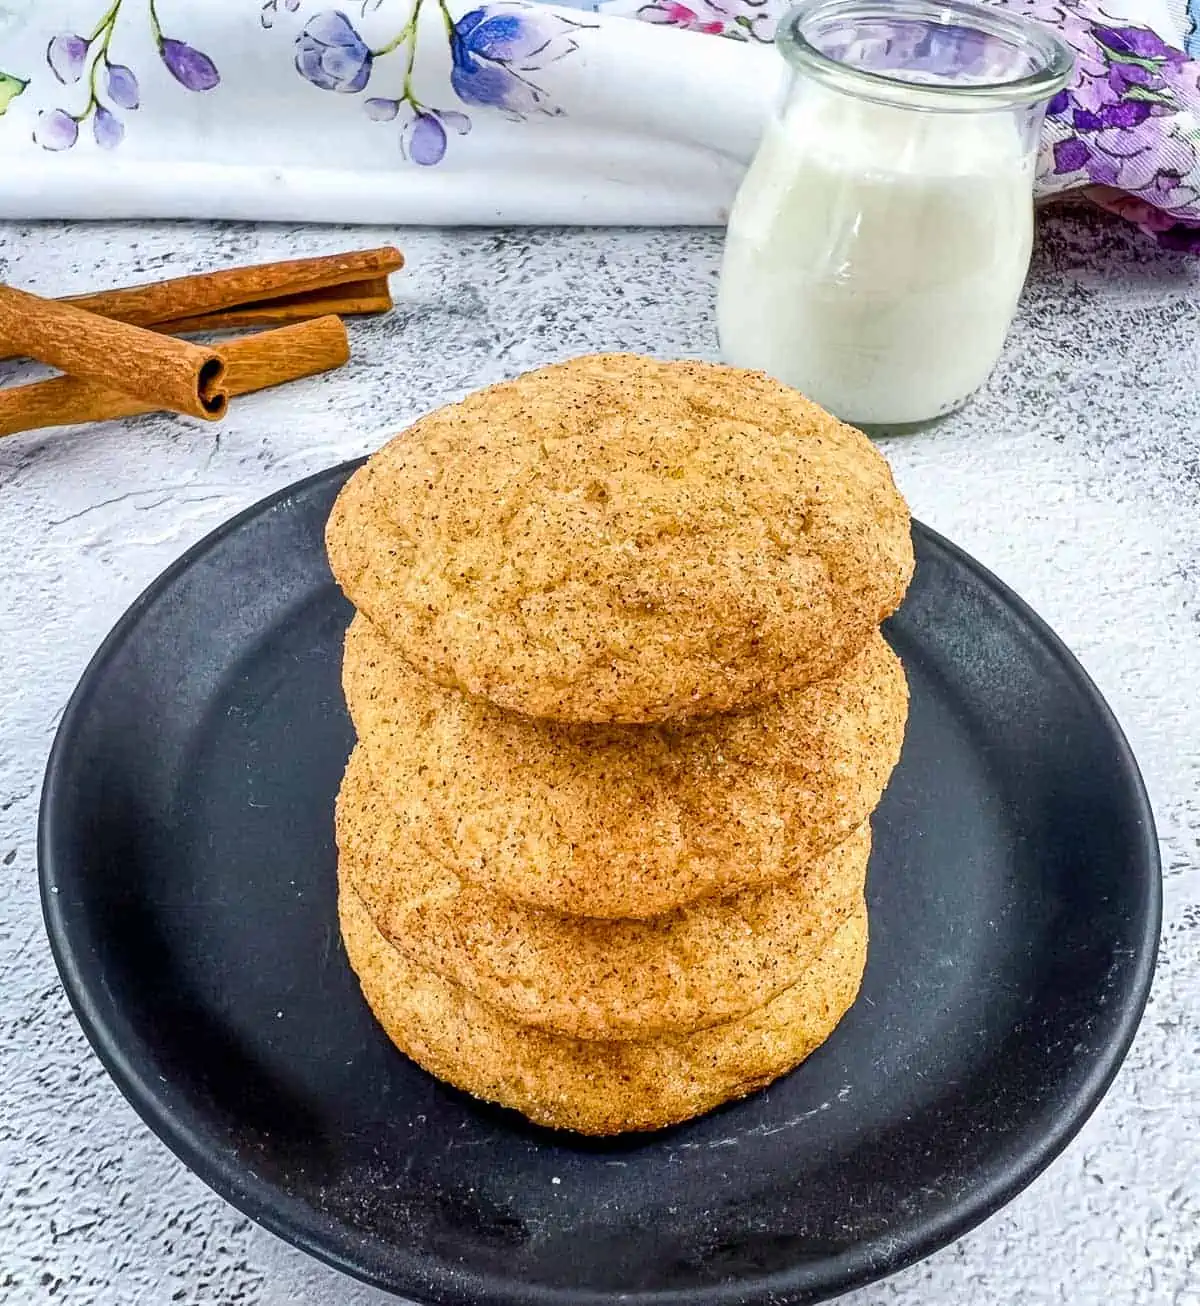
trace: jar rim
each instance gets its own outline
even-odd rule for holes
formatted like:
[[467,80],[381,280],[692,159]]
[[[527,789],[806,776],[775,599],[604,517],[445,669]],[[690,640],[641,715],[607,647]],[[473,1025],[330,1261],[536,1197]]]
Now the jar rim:
[[[994,6],[966,0],[802,0],[786,13],[776,33],[776,47],[792,67],[837,90],[886,103],[935,111],[993,110],[1049,100],[1066,85],[1074,70],[1075,58],[1069,46],[1048,28]],[[996,38],[1030,54],[1035,67],[1013,77],[990,81],[921,81],[844,61],[818,48],[805,29],[824,19],[926,22],[933,26],[965,28]]]

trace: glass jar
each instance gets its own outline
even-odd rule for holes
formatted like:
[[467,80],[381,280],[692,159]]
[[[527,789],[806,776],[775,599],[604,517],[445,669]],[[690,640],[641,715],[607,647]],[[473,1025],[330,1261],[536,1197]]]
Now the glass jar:
[[1046,103],[1070,79],[1071,50],[1049,31],[990,7],[958,0],[809,0],[787,14],[776,38],[789,70],[781,102],[738,193],[730,218],[719,289],[718,325],[724,361],[769,372],[850,423],[870,427],[899,427],[926,422],[958,408],[984,383],[1000,354],[1027,273],[1032,245],[1034,171]]

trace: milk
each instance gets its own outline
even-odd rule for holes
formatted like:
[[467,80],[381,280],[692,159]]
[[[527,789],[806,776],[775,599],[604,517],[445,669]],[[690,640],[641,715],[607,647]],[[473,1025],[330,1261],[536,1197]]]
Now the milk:
[[731,364],[766,370],[849,422],[862,425],[898,425],[929,420],[961,405],[987,378],[1001,351],[1028,268],[1032,241],[1032,152],[1013,111],[929,113],[897,108],[814,86],[770,125],[731,212],[719,290],[718,321],[722,357]]

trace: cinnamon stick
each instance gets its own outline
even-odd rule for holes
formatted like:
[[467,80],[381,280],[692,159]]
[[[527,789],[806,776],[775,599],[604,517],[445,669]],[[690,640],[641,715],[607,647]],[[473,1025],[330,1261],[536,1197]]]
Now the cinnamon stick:
[[[342,366],[349,359],[349,345],[344,324],[339,317],[332,315],[224,341],[218,349],[225,367],[225,380],[230,396],[245,394]],[[76,377],[64,376],[0,390],[0,436],[54,426],[118,419],[157,410],[158,406]]]
[[332,313],[344,316],[383,313],[394,307],[386,275],[250,303],[232,308],[153,324],[155,330],[170,334],[185,334],[302,321]]
[[404,255],[392,245],[365,250],[220,270],[68,298],[62,302],[116,320],[144,326],[162,322],[192,318],[284,296],[289,297],[385,276],[404,267]]
[[288,381],[330,370],[345,364],[351,355],[345,323],[335,314],[230,340],[219,345],[226,367],[231,394],[240,395],[257,391]]
[[101,316],[64,302],[42,298],[10,286],[0,286],[0,340],[8,352],[21,354],[49,364],[74,377],[93,382],[108,390],[118,389],[158,409],[166,409],[209,420],[221,418],[227,406],[227,392],[223,385],[224,363],[214,350]]

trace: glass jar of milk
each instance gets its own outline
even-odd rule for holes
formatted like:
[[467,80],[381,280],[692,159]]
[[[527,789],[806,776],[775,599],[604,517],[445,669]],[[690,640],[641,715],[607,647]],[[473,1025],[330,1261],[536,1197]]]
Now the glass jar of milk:
[[731,211],[719,291],[718,320],[722,357],[731,364],[761,369],[799,390],[847,422],[870,427],[901,427],[928,421],[960,407],[985,381],[1000,354],[1027,273],[1032,245],[1034,169],[1046,103],[1070,78],[1072,54],[1052,33],[996,9],[955,0],[808,0],[785,17],[776,39],[788,65],[783,95]]

